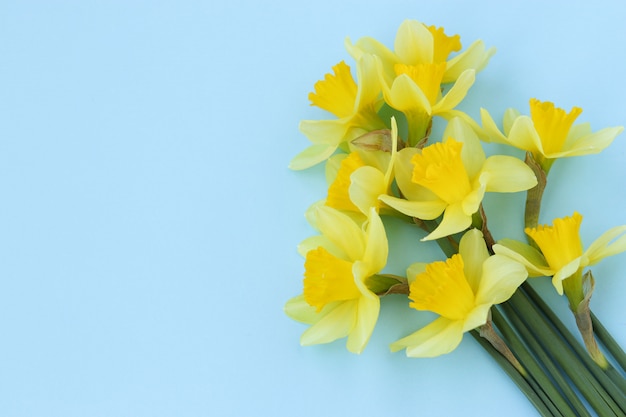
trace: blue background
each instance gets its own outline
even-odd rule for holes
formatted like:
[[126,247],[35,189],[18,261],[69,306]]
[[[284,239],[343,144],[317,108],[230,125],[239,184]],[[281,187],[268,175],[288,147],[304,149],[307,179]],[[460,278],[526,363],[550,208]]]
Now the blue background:
[[[5,1],[0,4],[0,415],[7,416],[310,416],[449,415],[532,416],[534,408],[469,336],[454,353],[434,359],[414,360],[388,351],[388,343],[415,330],[417,322],[402,299],[385,300],[379,324],[366,351],[360,356],[349,354],[342,343],[302,348],[297,341],[305,327],[283,316],[283,302],[301,291],[302,260],[295,251],[298,242],[313,233],[303,218],[304,209],[324,195],[323,168],[293,173],[286,168],[290,159],[309,144],[296,128],[300,120],[327,117],[308,105],[307,94],[332,65],[349,57],[343,48],[344,37],[372,36],[391,46],[398,26],[406,17],[445,27],[447,32],[460,34],[465,47],[478,38],[499,49],[486,70],[479,74],[463,108],[475,117],[482,105],[499,119],[505,107],[513,106],[527,114],[529,97],[553,101],[560,107],[580,106],[594,129],[626,124],[625,51],[626,7],[616,2],[396,1],[249,2],[245,1]],[[587,245],[608,228],[626,223],[625,139],[623,135],[602,155],[558,161],[551,175],[541,222],[580,211],[585,217],[581,233]],[[598,284],[591,307],[619,341],[626,346],[624,256],[613,257],[593,268]],[[491,227],[497,237],[519,234],[521,223],[492,214]],[[507,200],[489,196],[486,210],[519,210],[524,195]],[[389,272],[401,272],[407,264],[400,243],[393,243]],[[407,240],[422,236],[390,222],[389,230]],[[430,261],[440,257],[432,246],[410,260]],[[551,303],[569,319],[564,300],[551,295]]]

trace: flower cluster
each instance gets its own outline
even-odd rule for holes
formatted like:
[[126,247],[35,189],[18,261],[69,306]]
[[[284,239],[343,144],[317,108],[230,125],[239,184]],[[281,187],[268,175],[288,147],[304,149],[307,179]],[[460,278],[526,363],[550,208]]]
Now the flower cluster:
[[[527,277],[550,277],[557,292],[566,295],[592,359],[604,370],[613,369],[595,343],[589,307],[594,278],[585,269],[604,258],[626,251],[626,225],[610,229],[584,250],[579,233],[581,214],[554,220],[552,226],[538,224],[542,196],[552,164],[560,158],[597,153],[606,148],[624,128],[615,127],[593,132],[588,123],[574,125],[582,110],[575,106],[569,113],[551,103],[530,99],[530,117],[512,109],[506,110],[501,130],[486,109],[481,109],[480,124],[457,107],[495,51],[478,40],[463,51],[459,35],[448,36],[443,29],[407,19],[399,28],[392,49],[367,36],[353,43],[347,38],[345,46],[354,63],[354,72],[343,60],[318,82],[309,96],[311,104],[331,113],[330,119],[301,121],[300,130],[313,144],[293,159],[289,167],[298,171],[325,161],[328,186],[326,198],[312,205],[305,216],[319,234],[304,240],[298,248],[304,259],[303,293],[289,300],[284,308],[288,316],[310,326],[300,338],[303,345],[326,343],[347,337],[347,350],[358,354],[366,347],[377,321],[383,295],[404,294],[413,310],[433,312],[439,316],[432,323],[390,344],[392,351],[405,350],[410,357],[431,357],[447,353],[456,348],[467,331],[484,338],[524,379],[541,380],[541,376],[529,375],[530,366],[521,360],[525,352],[516,347],[514,334],[521,332],[514,323],[533,320],[519,307],[530,299]],[[400,276],[383,272],[387,266],[389,246],[383,218],[390,214],[426,231],[421,241],[436,241],[448,258],[425,265],[417,260]],[[503,238],[496,243],[487,227],[487,214],[482,203],[486,192],[514,193],[527,191],[525,220],[528,243]],[[495,142],[510,145],[527,152],[524,160],[512,156],[486,155],[481,142]],[[431,137],[433,123],[445,123],[441,137]],[[556,403],[548,385],[540,391]],[[540,412],[549,404],[535,404]]]

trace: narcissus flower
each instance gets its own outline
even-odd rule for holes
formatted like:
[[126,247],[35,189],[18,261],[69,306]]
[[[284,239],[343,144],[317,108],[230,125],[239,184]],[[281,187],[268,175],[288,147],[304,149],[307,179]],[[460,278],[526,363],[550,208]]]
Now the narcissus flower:
[[[383,203],[379,200],[379,196],[390,194],[390,189],[393,179],[393,166],[395,157],[397,153],[397,139],[398,131],[396,121],[392,117],[391,122],[391,130],[386,132],[390,137],[391,147],[390,151],[366,148],[357,148],[349,154],[341,154],[333,156],[327,163],[327,177],[331,179],[325,204],[329,206],[345,212],[357,213],[363,217],[367,216],[373,206],[378,213]],[[384,133],[379,131],[378,136]]]
[[380,96],[380,85],[373,56],[366,54],[357,60],[356,67],[358,84],[352,77],[349,66],[342,62],[333,67],[333,74],[327,74],[324,79],[315,83],[315,92],[309,95],[312,104],[332,113],[338,119],[326,120],[308,120],[300,122],[300,129],[313,144],[294,158],[290,164],[290,168],[297,170],[307,168],[327,159],[333,154],[338,147],[369,131],[385,128],[384,124],[377,113],[382,103]]
[[485,49],[484,43],[480,40],[476,41],[464,51],[450,58],[451,53],[460,51],[462,47],[459,35],[447,36],[442,27],[428,26],[415,20],[405,20],[400,26],[397,32],[394,44],[394,52],[384,45],[371,37],[363,37],[353,44],[347,38],[346,47],[349,52],[356,60],[364,54],[371,54],[377,56],[381,63],[385,76],[392,79],[396,77],[396,65],[415,66],[427,64],[445,64],[444,71],[440,78],[442,83],[446,84],[455,82],[466,70],[471,69],[477,72],[483,69],[487,64],[490,58],[495,52],[495,48]]
[[565,287],[565,291],[571,306],[575,309],[584,297],[582,274],[583,269],[593,265],[607,257],[626,251],[626,226],[619,226],[611,229],[604,233],[584,251],[580,235],[580,227],[583,217],[576,211],[571,217],[567,217],[555,219],[552,226],[546,225],[541,225],[535,228],[526,228],[525,232],[539,247],[540,251],[527,244],[509,239],[500,240],[493,248],[495,252],[509,257],[523,264],[527,269],[530,276],[551,276],[553,284],[558,293],[562,295]]
[[429,240],[441,238],[464,230],[472,224],[472,215],[477,212],[483,199],[485,192],[516,192],[526,190],[536,185],[537,181],[531,169],[521,161],[509,156],[496,155],[487,158],[474,131],[461,118],[452,118],[444,132],[445,142],[430,145],[421,150],[413,148],[406,148],[399,152],[395,165],[396,180],[404,198],[381,196],[381,200],[393,208],[407,215],[424,220],[432,220],[443,214],[442,220],[438,227],[423,240]]
[[521,115],[514,109],[506,110],[504,118],[504,133],[499,130],[489,113],[485,109],[481,109],[481,117],[486,140],[510,145],[531,153],[536,161],[541,164],[544,170],[548,171],[553,160],[559,158],[585,155],[598,153],[607,147],[623,129],[623,127],[611,127],[592,133],[590,123],[585,123],[574,125],[575,120],[582,113],[582,109],[574,106],[569,113],[550,102],[542,102],[533,98],[530,102],[530,117]]
[[441,316],[427,326],[410,335],[391,344],[391,351],[405,349],[408,357],[432,357],[452,352],[460,343],[464,333],[487,323],[490,308],[509,299],[519,286],[528,277],[524,266],[504,256],[498,255],[490,256],[480,231],[471,228],[461,239],[459,253],[454,255],[446,261],[431,263],[422,268],[414,266],[408,270],[421,270],[410,284],[410,306],[416,309],[434,312]]
[[[484,68],[495,49],[486,50],[482,41],[477,41],[467,50],[449,59],[450,54],[462,49],[459,35],[449,36],[445,34],[443,28],[429,27],[415,20],[406,20],[400,25],[395,40],[393,52],[377,41],[368,37],[358,40],[353,46],[348,39],[345,45],[353,57],[358,58],[368,53],[376,56],[383,94],[386,103],[406,115],[408,123],[408,142],[412,147],[425,137],[434,115],[450,119],[455,113],[454,109],[463,99],[474,82],[476,72]],[[442,96],[442,84],[454,83],[446,94]]]
[[350,352],[361,353],[370,338],[378,317],[380,305],[379,297],[367,287],[366,280],[381,271],[386,264],[388,251],[387,239],[381,219],[373,208],[370,211],[365,231],[346,215],[330,207],[319,205],[313,208],[309,216],[314,225],[322,234],[308,239],[301,244],[299,249],[305,256],[304,289],[303,294],[288,301],[285,306],[285,312],[292,318],[312,326],[302,334],[301,345],[328,343],[347,336],[347,347]]

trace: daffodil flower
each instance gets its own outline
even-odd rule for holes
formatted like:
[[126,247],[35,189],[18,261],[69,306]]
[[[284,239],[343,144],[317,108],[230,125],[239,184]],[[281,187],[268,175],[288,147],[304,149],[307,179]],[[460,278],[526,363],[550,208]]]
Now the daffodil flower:
[[535,228],[526,228],[525,232],[538,246],[539,250],[529,245],[510,239],[505,239],[498,242],[492,249],[497,253],[509,257],[523,264],[527,269],[530,276],[545,276],[552,277],[552,284],[561,296],[565,292],[570,302],[570,307],[575,310],[585,296],[583,289],[582,270],[597,263],[607,257],[626,251],[626,226],[614,227],[603,234],[589,246],[587,250],[583,250],[583,246],[580,236],[580,227],[583,217],[575,211],[573,216],[555,219],[552,226],[546,225],[541,225]]
[[472,224],[472,215],[477,212],[483,199],[485,192],[516,192],[526,190],[536,185],[537,181],[531,169],[520,160],[509,156],[495,155],[487,158],[474,131],[461,118],[452,118],[444,132],[445,142],[430,145],[421,150],[413,148],[406,148],[399,152],[395,164],[395,174],[400,190],[405,198],[401,198],[385,195],[378,197],[389,206],[404,214],[424,220],[432,220],[443,214],[441,222],[437,228],[422,240],[438,239],[467,229]]
[[332,113],[338,119],[324,120],[305,120],[300,123],[300,131],[314,144],[295,157],[290,164],[290,168],[297,170],[308,168],[329,158],[339,147],[369,131],[385,128],[384,124],[377,113],[382,103],[380,96],[380,85],[375,64],[375,58],[367,53],[357,59],[356,68],[358,84],[352,77],[349,66],[342,62],[333,67],[333,74],[327,74],[324,80],[318,81],[315,85],[315,92],[309,95],[312,104]]
[[[476,72],[484,68],[495,49],[486,50],[482,41],[477,41],[467,50],[448,60],[450,53],[461,50],[461,43],[458,35],[450,37],[445,34],[443,28],[429,27],[415,20],[406,20],[399,26],[394,45],[394,52],[372,38],[362,38],[353,46],[348,39],[345,45],[354,58],[358,58],[368,53],[376,56],[383,94],[386,103],[406,116],[409,128],[408,141],[411,146],[415,145],[427,135],[433,115],[449,119],[455,115],[454,108],[463,100],[474,81]],[[454,83],[446,94],[442,96],[442,84]]]
[[477,72],[482,70],[495,52],[495,48],[485,49],[484,43],[480,40],[474,42],[469,48],[449,59],[451,53],[460,51],[462,47],[459,35],[449,36],[444,33],[444,29],[433,26],[427,26],[415,20],[405,20],[400,26],[397,32],[394,44],[394,51],[389,50],[385,45],[370,37],[363,37],[353,45],[348,38],[345,45],[349,53],[357,60],[364,54],[376,55],[382,64],[385,77],[393,79],[396,75],[396,64],[402,64],[408,66],[445,63],[445,67],[440,81],[445,84],[455,82],[466,70],[471,69]]
[[411,281],[411,271],[419,271],[410,284],[411,308],[434,312],[440,316],[431,323],[414,333],[391,344],[391,351],[405,349],[408,357],[433,357],[452,352],[460,343],[464,333],[487,323],[490,307],[508,300],[528,276],[524,266],[504,256],[498,255],[490,256],[480,231],[471,228],[460,241],[459,253],[454,255],[446,261],[435,262],[424,266],[412,265],[407,272]]
[[574,125],[575,120],[583,112],[581,108],[573,107],[569,113],[550,102],[542,102],[533,98],[530,102],[530,116],[520,115],[515,109],[508,109],[504,116],[504,133],[499,130],[490,114],[485,109],[481,109],[481,117],[485,135],[484,139],[488,141],[507,144],[531,153],[534,159],[541,165],[545,172],[548,172],[553,161],[558,158],[578,156],[598,153],[610,145],[617,135],[623,131],[623,127],[611,127],[592,133],[590,123],[585,123]]
[[327,178],[331,179],[325,204],[336,209],[351,213],[356,213],[365,220],[372,207],[379,213],[383,204],[378,196],[389,194],[393,179],[393,166],[397,151],[397,138],[398,132],[396,120],[391,118],[391,131],[387,131],[390,137],[391,148],[389,152],[378,149],[358,148],[349,154],[341,154],[333,156],[327,163]]
[[381,271],[387,262],[388,246],[384,227],[380,218],[373,207],[369,212],[369,218],[365,231],[346,215],[331,207],[317,205],[309,216],[314,226],[320,231],[321,235],[307,239],[298,247],[305,257],[304,287],[303,294],[288,301],[285,306],[285,312],[292,318],[312,326],[303,333],[300,340],[302,345],[328,343],[347,336],[347,349],[354,353],[361,353],[370,338],[378,317],[380,305],[379,297],[367,287],[366,280]]

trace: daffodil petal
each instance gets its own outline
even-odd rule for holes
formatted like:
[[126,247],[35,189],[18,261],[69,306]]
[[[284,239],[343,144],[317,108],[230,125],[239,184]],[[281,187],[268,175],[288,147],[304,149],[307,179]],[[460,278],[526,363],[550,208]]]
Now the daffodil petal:
[[483,271],[483,263],[490,256],[485,243],[482,232],[476,229],[471,229],[464,234],[459,243],[459,252],[464,262],[464,273],[467,280],[474,293],[477,292]]
[[599,153],[611,144],[617,135],[618,135],[623,131],[623,127],[615,127],[611,128],[606,128],[594,133],[581,137],[571,144],[567,144],[567,148],[562,152],[554,153],[546,155],[548,158],[579,156]]
[[472,330],[483,325],[487,322],[488,317],[492,304],[482,304],[476,306],[469,314],[465,320],[464,320],[462,329],[464,333],[465,332]]
[[552,279],[552,283],[556,290],[559,295],[563,295],[563,286],[562,281],[568,278],[574,274],[580,267],[581,257],[578,257],[563,267],[554,275]]
[[369,166],[364,166],[356,170],[350,177],[351,183],[349,189],[349,195],[350,199],[364,214],[368,214],[370,207],[378,207],[378,197],[382,194],[386,194],[387,190],[384,174],[376,168]]
[[417,275],[425,271],[426,269],[426,265],[428,264],[419,262],[418,263],[414,263],[409,266],[406,271],[406,274],[409,285],[410,284],[414,281]]
[[349,127],[350,118],[341,118],[343,119],[320,120],[304,120],[300,122],[299,129],[309,140],[315,144],[331,146],[338,146],[342,141]]
[[357,300],[338,302],[334,308],[324,315],[308,329],[303,333],[300,339],[300,343],[304,346],[318,344],[328,343],[347,336],[354,327],[356,319],[357,307]]
[[317,236],[312,236],[305,239],[298,245],[297,250],[301,256],[305,257],[308,251],[316,249],[320,247],[324,247],[330,253],[342,259],[346,257],[347,255],[327,238],[321,235],[315,235]]
[[335,145],[317,144],[319,145],[312,145],[294,157],[289,164],[289,169],[296,170],[302,170],[313,166],[329,158],[334,153],[337,148]]
[[[317,308],[310,305],[305,301],[303,293],[288,300],[284,307],[284,312],[292,319],[305,324],[313,324],[319,320],[321,312],[317,313]],[[324,307],[330,306],[328,305]]]
[[604,233],[590,245],[583,255],[586,261],[584,266],[595,264],[606,257],[615,255],[626,251],[626,225],[613,228]]
[[542,143],[530,117],[526,116],[519,116],[513,123],[510,130],[507,141],[508,144],[517,148],[528,151],[534,154],[539,153],[544,154]]
[[422,63],[427,63],[432,62],[433,56],[433,37],[431,33],[424,24],[415,20],[404,20],[401,24],[397,32],[394,44],[394,50],[399,59],[404,63],[410,65],[416,65]]
[[366,246],[363,261],[367,263],[370,269],[370,273],[367,275],[372,275],[380,271],[386,266],[388,254],[388,241],[386,235],[384,226],[380,217],[373,207],[369,212],[369,222],[367,228]]
[[486,159],[481,171],[489,174],[486,186],[486,192],[517,192],[527,190],[537,185],[537,178],[531,169],[522,161],[514,157],[502,155],[494,155]]
[[427,201],[410,201],[387,195],[382,195],[378,198],[384,203],[403,214],[425,220],[430,220],[438,217],[447,208],[447,203],[442,200],[438,199]]
[[503,125],[504,133],[505,135],[509,135],[509,133],[515,120],[520,116],[520,112],[517,110],[513,108],[509,108],[504,112],[503,121]]
[[435,104],[432,109],[432,114],[437,115],[438,113],[453,109],[455,107],[466,97],[467,93],[475,81],[475,71],[472,69],[468,69],[462,73],[451,88],[442,99]]
[[406,74],[400,74],[393,82],[390,89],[382,89],[385,93],[385,100],[394,108],[403,112],[424,112],[429,115],[432,114],[431,104],[426,96],[419,86]]
[[487,110],[482,107],[480,110],[482,126],[486,134],[483,138],[484,141],[506,144],[510,144],[506,137],[502,133],[499,129],[491,116]]
[[473,178],[480,170],[485,161],[485,153],[475,132],[465,120],[456,116],[449,121],[443,134],[444,139],[452,138],[458,142],[462,142],[461,157],[462,161],[469,178]]
[[462,340],[463,334],[463,321],[454,321],[441,317],[414,333],[391,344],[390,347],[393,352],[406,348],[406,354],[410,357],[433,357],[449,353],[457,347]]
[[474,42],[464,51],[448,61],[447,68],[442,81],[444,83],[448,83],[457,79],[460,75],[462,73],[468,69],[473,69],[477,72],[482,71],[496,51],[493,47],[486,50],[483,40],[478,40]]
[[497,254],[506,256],[525,266],[528,272],[530,277],[545,276],[550,276],[554,275],[555,271],[551,270],[544,256],[537,250],[531,246],[511,239],[502,239],[492,247],[493,251]]
[[496,254],[488,258],[483,265],[483,273],[476,296],[476,305],[487,304],[499,304],[509,299],[517,289],[526,279],[528,275],[524,265],[514,261],[505,256]]
[[468,228],[471,224],[471,215],[467,215],[460,204],[452,204],[446,208],[441,222],[435,230],[421,240],[423,241],[434,240],[460,232]]
[[357,302],[356,324],[348,336],[346,347],[350,352],[360,354],[368,343],[377,321],[380,308],[380,302],[378,296],[373,295],[360,298]]
[[344,214],[335,209],[324,206],[316,207],[316,214],[317,226],[322,234],[347,254],[350,261],[360,259],[364,252],[365,248],[364,236],[360,228],[354,221]]

